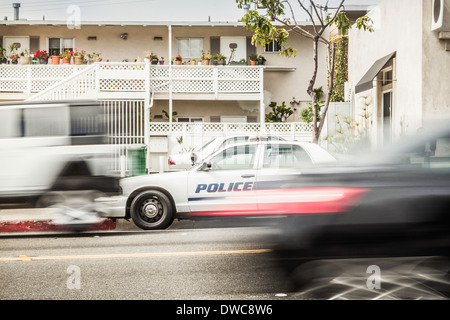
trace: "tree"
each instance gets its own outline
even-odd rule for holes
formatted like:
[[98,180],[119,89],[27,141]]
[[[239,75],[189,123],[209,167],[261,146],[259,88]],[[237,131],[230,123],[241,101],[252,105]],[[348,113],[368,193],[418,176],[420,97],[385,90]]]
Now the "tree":
[[[329,14],[320,6],[316,5],[315,0],[309,0],[312,11],[309,11],[304,0],[236,0],[238,7],[242,8],[251,4],[255,4],[257,9],[263,9],[264,13],[260,14],[257,10],[250,10],[242,19],[247,29],[253,31],[252,44],[264,46],[275,40],[282,48],[279,53],[287,57],[296,56],[296,49],[289,46],[288,40],[290,32],[300,35],[309,39],[313,42],[313,73],[306,91],[311,98],[313,130],[313,142],[317,143],[321,133],[333,90],[334,81],[335,55],[336,51],[335,47],[335,43],[324,37],[324,33],[331,25],[335,25],[341,34],[346,34],[352,26],[344,11],[344,4],[345,0],[340,1],[333,14]],[[318,54],[319,44],[325,45],[330,55],[328,66],[328,83],[327,94],[323,108],[321,117],[318,117],[319,113],[319,97],[314,89],[316,81],[319,64]],[[312,30],[308,30],[297,22],[297,18],[299,10],[306,13],[312,21]],[[359,29],[373,31],[371,19],[366,16],[358,18],[355,25]]]

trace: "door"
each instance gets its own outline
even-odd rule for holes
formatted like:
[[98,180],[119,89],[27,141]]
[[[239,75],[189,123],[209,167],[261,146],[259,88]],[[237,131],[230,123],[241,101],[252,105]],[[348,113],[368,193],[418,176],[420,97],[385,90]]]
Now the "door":
[[259,143],[250,143],[231,146],[220,151],[211,157],[206,159],[205,164],[200,168],[190,173],[188,179],[188,200],[191,213],[198,215],[236,215],[253,212],[257,209],[257,204],[250,191],[252,190],[255,182],[256,174],[256,160],[258,157],[259,147]]
[[391,91],[387,91],[383,92],[382,102],[383,106],[383,141],[384,145],[386,145],[390,143],[392,134],[391,130],[392,126],[392,91],[390,90]]
[[243,59],[247,60],[247,41],[245,36],[239,36],[235,37],[227,36],[221,36],[220,39],[220,49],[221,53],[227,57],[230,57],[232,49],[235,49],[234,55],[232,61],[239,61]]
[[22,37],[13,37],[5,36],[3,39],[3,47],[7,49],[7,54],[9,55],[10,54],[9,49],[12,44],[14,44],[16,48],[17,53],[21,53],[25,51],[25,50],[29,52],[30,52],[30,38],[26,36]]

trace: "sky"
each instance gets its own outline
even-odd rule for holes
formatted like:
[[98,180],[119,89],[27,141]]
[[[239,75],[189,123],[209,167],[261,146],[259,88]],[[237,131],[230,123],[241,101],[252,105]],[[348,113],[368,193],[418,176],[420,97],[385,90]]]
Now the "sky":
[[[242,18],[244,10],[238,8],[235,0],[0,0],[0,20],[5,17],[9,20],[14,20],[14,11],[11,3],[21,3],[19,19],[36,20],[58,20],[66,20],[76,13],[82,21],[205,21],[221,22],[230,21],[235,22]],[[344,4],[376,4],[381,0],[346,0]],[[337,0],[316,0],[316,4],[324,5],[328,2],[329,7],[335,6],[341,1]]]

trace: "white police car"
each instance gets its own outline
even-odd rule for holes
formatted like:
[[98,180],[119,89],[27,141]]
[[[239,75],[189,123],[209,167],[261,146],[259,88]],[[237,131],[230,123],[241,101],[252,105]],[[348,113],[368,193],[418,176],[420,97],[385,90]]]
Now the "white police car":
[[131,218],[138,227],[147,230],[168,228],[175,218],[186,218],[205,215],[227,215],[228,212],[253,215],[258,214],[258,201],[255,197],[251,197],[252,191],[257,189],[266,184],[282,179],[284,175],[297,174],[303,169],[321,163],[336,162],[335,158],[318,145],[310,143],[281,141],[261,141],[236,144],[224,148],[208,157],[201,163],[186,171],[146,175],[122,179],[120,184],[122,189],[122,196],[98,198],[96,201],[98,213],[103,217],[116,218]]

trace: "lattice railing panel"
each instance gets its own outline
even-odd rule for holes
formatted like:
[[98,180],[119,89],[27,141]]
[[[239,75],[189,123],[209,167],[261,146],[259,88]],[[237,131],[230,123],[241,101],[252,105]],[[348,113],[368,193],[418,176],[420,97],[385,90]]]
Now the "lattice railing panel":
[[174,79],[172,88],[173,92],[178,93],[210,93],[214,92],[214,86],[212,81],[204,80],[175,80]]
[[285,136],[289,136],[301,134],[306,134],[310,135],[312,132],[312,124],[294,122],[282,123],[264,123],[265,131],[261,131],[261,123],[184,123],[154,122],[150,122],[150,134],[171,134],[194,133],[199,133],[207,135],[224,134],[243,134],[250,133],[254,134],[263,133],[276,133]]
[[143,80],[138,80],[118,79],[100,79],[100,91],[119,91],[124,92],[128,91],[139,92],[145,91],[145,81]]

